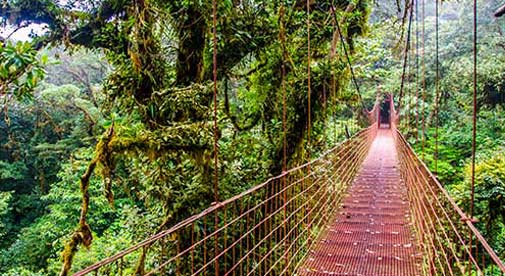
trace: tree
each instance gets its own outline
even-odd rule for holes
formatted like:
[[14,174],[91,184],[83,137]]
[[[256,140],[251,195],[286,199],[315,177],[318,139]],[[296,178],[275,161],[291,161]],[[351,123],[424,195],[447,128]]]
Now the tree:
[[[337,90],[344,90],[349,77],[345,62],[331,58],[331,47],[336,44],[336,30],[327,23],[332,21],[331,4],[337,11],[346,47],[353,50],[355,37],[365,34],[369,11],[369,1],[313,1],[310,7],[311,35],[314,46],[310,54],[305,50],[307,13],[304,4],[299,1],[289,3],[285,18],[279,18],[281,2],[249,1],[218,1],[218,60],[217,67],[220,84],[219,97],[224,103],[219,106],[219,133],[212,133],[212,91],[210,83],[212,72],[211,1],[133,1],[115,0],[93,1],[70,1],[65,6],[56,1],[44,0],[30,1],[7,1],[2,7],[2,14],[13,24],[42,23],[47,25],[48,33],[34,39],[34,48],[62,43],[71,48],[76,46],[103,50],[113,70],[104,84],[105,101],[103,107],[108,115],[104,124],[107,128],[99,138],[95,148],[95,155],[80,179],[83,196],[80,222],[64,254],[65,263],[62,275],[68,273],[73,256],[80,245],[91,245],[92,231],[86,220],[89,207],[89,186],[96,169],[104,179],[104,193],[112,206],[114,199],[113,187],[119,190],[122,184],[131,186],[133,196],[148,202],[156,202],[163,210],[153,210],[163,215],[157,230],[162,229],[206,206],[211,202],[211,177],[214,173],[211,159],[214,134],[219,136],[221,149],[230,149],[220,153],[222,160],[219,173],[227,180],[255,180],[222,183],[220,188],[222,196],[262,181],[254,174],[261,170],[263,177],[280,172],[282,159],[282,139],[279,135],[282,117],[279,107],[282,101],[280,70],[284,64],[286,68],[288,123],[287,127],[288,157],[291,164],[305,161],[308,156],[303,146],[309,122],[313,124],[315,142],[310,151],[316,152],[325,146],[322,137],[329,103],[337,103]],[[301,92],[307,90],[305,71],[308,53],[312,56],[313,81],[311,99],[312,122],[308,121],[308,96]],[[233,163],[240,154],[232,151],[240,141],[249,141],[260,146],[240,148],[251,155],[237,161],[247,166],[244,173],[237,174]],[[345,108],[351,115],[353,109],[360,109],[359,98],[355,93],[342,94],[340,106],[349,105]],[[278,38],[280,21],[285,29],[287,50],[283,48]],[[332,94],[322,91],[330,91],[332,74],[337,84]],[[251,162],[251,156],[258,157],[264,162]],[[235,188],[236,183],[245,183]]]

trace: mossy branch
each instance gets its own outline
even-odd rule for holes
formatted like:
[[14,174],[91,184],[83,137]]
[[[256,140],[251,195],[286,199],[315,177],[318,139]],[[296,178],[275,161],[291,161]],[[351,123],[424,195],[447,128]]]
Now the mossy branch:
[[[79,224],[77,230],[73,233],[62,254],[63,260],[63,265],[59,276],[64,276],[68,275],[72,264],[73,258],[78,250],[79,245],[83,244],[86,248],[90,246],[93,238],[90,226],[87,224],[86,219],[88,211],[90,195],[89,194],[89,185],[91,177],[96,168],[99,163],[110,164],[110,162],[106,159],[110,159],[111,153],[109,146],[110,143],[114,134],[114,129],[111,125],[105,138],[96,145],[96,155],[89,164],[85,172],[81,177],[80,182],[80,187],[82,195],[81,211],[80,215]],[[107,171],[108,169],[103,170]]]

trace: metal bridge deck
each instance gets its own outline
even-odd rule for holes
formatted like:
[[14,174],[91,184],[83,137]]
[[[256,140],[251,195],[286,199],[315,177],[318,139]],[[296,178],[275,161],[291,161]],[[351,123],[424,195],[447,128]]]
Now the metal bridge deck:
[[400,276],[421,275],[421,257],[418,253],[409,210],[406,187],[400,179],[399,165],[394,141],[390,129],[380,129],[364,162],[361,169],[340,206],[340,210],[338,214],[323,232],[299,270],[299,275],[325,275]]

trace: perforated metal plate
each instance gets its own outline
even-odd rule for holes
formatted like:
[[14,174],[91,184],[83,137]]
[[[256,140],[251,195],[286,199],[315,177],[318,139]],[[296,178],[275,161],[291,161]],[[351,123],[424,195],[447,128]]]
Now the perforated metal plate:
[[417,245],[412,230],[406,187],[401,181],[396,151],[393,138],[390,130],[380,130],[360,171],[349,190],[347,195],[340,207],[340,211],[331,224],[327,226],[298,272],[299,275],[346,275],[379,276],[407,276],[421,275],[421,256],[417,254]]

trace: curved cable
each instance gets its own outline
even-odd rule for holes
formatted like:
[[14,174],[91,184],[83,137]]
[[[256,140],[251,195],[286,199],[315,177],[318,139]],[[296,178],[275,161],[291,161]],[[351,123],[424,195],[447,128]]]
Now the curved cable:
[[413,0],[411,0],[409,6],[410,10],[408,28],[407,38],[405,48],[403,64],[401,82],[399,98],[398,105],[398,112],[401,112],[402,101],[405,82],[406,69],[408,60],[408,55],[410,48],[411,31],[411,27],[413,15]]
[[363,109],[367,111],[367,109],[364,103],[361,93],[360,88],[357,82],[352,64],[346,46],[345,40],[342,33],[339,22],[338,22],[335,9],[333,5],[331,7],[334,18],[334,19],[341,42],[342,43],[347,62],[350,69],[352,80],[355,86],[357,93],[358,96]]

